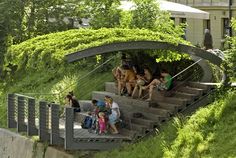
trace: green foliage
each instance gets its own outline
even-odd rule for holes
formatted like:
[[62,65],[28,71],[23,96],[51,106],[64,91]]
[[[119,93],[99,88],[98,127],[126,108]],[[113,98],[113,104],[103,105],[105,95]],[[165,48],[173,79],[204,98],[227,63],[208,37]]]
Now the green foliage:
[[[234,37],[228,37],[227,40],[227,44],[231,45],[230,46],[230,48],[224,52],[226,52],[226,59],[227,59],[225,63],[224,63],[226,68],[227,67],[226,71],[227,71],[231,78],[231,79],[235,81],[236,79],[236,36],[232,36]],[[232,26],[235,32],[236,30],[236,19],[233,19],[232,22]]]
[[174,21],[170,19],[170,13],[166,11],[161,11],[159,7],[159,5],[156,0],[133,0],[135,4],[135,8],[129,11],[122,11],[121,15],[120,26],[120,27],[129,28],[143,28],[155,31],[162,32],[168,34],[170,34],[176,37],[180,37],[184,34],[183,27],[182,25],[175,26]]
[[87,0],[86,3],[90,8],[90,15],[91,19],[89,23],[90,23],[91,27],[96,29],[104,27],[108,28],[112,28],[116,27],[120,25],[119,23],[121,15],[120,12],[122,11],[118,9],[120,2],[119,0],[103,0],[95,1]]
[[[62,31],[74,28],[74,20],[81,21],[81,18],[86,16],[86,10],[83,1],[71,0],[61,1],[63,0],[42,0],[38,1],[32,0],[0,0],[0,13],[1,11],[0,18],[0,75],[3,76],[2,72],[3,62],[3,57],[7,51],[8,47],[13,44],[17,44],[21,42],[36,36],[53,32]],[[64,20],[65,16],[69,21]]]
[[133,21],[132,19],[131,25],[132,27],[143,28],[153,29],[156,28],[156,22],[160,13],[160,11],[158,5],[154,0],[150,0],[138,1],[137,0],[135,1],[136,5],[136,7],[132,12],[131,10],[133,17]]
[[130,28],[131,22],[133,18],[132,15],[133,14],[129,11],[123,11],[121,12],[120,23],[120,27],[123,28]]
[[54,101],[62,106],[64,105],[64,98],[67,93],[73,90],[77,98],[81,100],[91,99],[91,92],[97,90],[104,91],[104,82],[108,81],[112,81],[111,69],[106,69],[108,70],[102,72],[94,71],[92,74],[91,72],[94,68],[94,64],[95,60],[93,62],[87,63],[87,66],[80,65],[76,64],[75,65],[71,64],[64,68],[63,69],[63,65],[58,66],[57,69],[61,69],[61,71],[50,72],[46,70],[44,70],[33,72],[27,72],[21,73],[21,72],[17,75],[18,77],[13,76],[7,80],[2,80],[0,83],[0,127],[6,127],[6,120],[7,116],[6,107],[7,103],[6,102],[6,97],[8,93],[17,93],[24,94],[28,96],[34,97],[38,100],[36,101],[43,100],[50,102]]
[[155,32],[145,29],[122,29],[118,28],[112,29],[102,28],[104,29],[95,30],[89,29],[71,30],[63,32],[58,33],[54,33],[42,36],[37,37],[24,42],[18,45],[13,45],[9,50],[5,57],[5,67],[7,71],[7,66],[12,65],[18,66],[17,70],[34,70],[32,71],[39,70],[52,69],[52,70],[60,64],[65,66],[64,56],[67,54],[88,48],[116,42],[133,41],[143,40],[148,41],[155,41],[168,42],[177,45],[181,43],[189,44],[185,41],[180,38],[181,37],[176,37],[166,34],[159,32]]
[[171,122],[164,126],[162,131],[159,135],[155,136],[136,144],[125,146],[121,149],[110,152],[97,153],[94,157],[99,158],[106,158],[111,157],[116,158],[120,158],[124,157],[129,158],[143,157],[156,158],[162,157],[171,158],[187,158],[210,157],[214,158],[223,157],[236,157],[236,151],[235,149],[236,141],[235,137],[236,131],[235,117],[236,113],[236,95],[235,91],[227,91],[223,90],[222,96],[217,96],[217,100],[215,102],[208,106],[200,109],[194,114],[185,120],[181,116],[180,118],[176,118]]

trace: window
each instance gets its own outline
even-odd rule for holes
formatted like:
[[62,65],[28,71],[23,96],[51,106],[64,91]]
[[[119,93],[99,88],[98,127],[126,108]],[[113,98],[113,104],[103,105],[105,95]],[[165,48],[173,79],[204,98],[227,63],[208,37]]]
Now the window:
[[204,20],[204,29],[209,29],[210,30],[211,29],[210,24],[210,20]]
[[205,34],[205,29],[211,30],[210,21],[211,20],[204,20],[203,23],[203,34]]
[[223,18],[222,23],[223,21],[223,28],[222,26],[223,30],[222,32],[223,34],[222,33],[223,39],[227,34],[229,37],[229,30],[230,32],[229,27],[230,23],[229,18]]
[[180,18],[180,23],[186,23],[186,18]]

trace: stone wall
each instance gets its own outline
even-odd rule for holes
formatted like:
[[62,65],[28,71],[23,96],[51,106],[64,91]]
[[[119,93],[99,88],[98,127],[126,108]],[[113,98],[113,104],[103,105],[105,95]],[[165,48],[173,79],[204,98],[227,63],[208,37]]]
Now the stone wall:
[[48,147],[48,146],[41,143],[38,143],[34,142],[30,139],[10,131],[5,129],[0,129],[0,157],[3,158],[72,158],[73,156],[61,150],[52,147]]

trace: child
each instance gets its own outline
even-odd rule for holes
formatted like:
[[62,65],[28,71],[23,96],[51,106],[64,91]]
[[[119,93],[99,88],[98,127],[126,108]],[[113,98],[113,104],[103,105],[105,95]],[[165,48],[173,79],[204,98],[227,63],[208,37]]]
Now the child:
[[106,133],[106,128],[105,115],[103,112],[99,112],[99,116],[98,120],[99,124],[99,134],[103,134]]

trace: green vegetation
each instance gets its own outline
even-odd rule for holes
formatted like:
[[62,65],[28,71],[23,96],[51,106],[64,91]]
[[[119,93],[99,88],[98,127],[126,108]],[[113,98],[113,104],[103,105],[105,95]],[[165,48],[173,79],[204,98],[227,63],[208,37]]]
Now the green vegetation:
[[[189,43],[178,37],[174,37],[168,34],[142,29],[119,29],[121,28],[111,29],[104,28],[98,30],[86,29],[72,30],[40,36],[26,41],[20,44],[11,46],[5,56],[4,70],[5,74],[5,78],[0,85],[1,92],[0,97],[2,107],[0,108],[3,119],[1,119],[1,126],[6,125],[6,106],[5,98],[7,93],[34,93],[29,95],[31,95],[40,99],[45,99],[49,101],[55,101],[63,104],[63,98],[69,90],[74,90],[79,99],[90,99],[92,90],[102,90],[104,87],[104,82],[112,80],[111,70],[118,61],[116,61],[116,57],[107,64],[88,76],[84,78],[82,77],[84,76],[109,58],[109,55],[104,56],[100,56],[97,58],[93,57],[79,61],[79,62],[69,64],[64,60],[64,55],[87,48],[109,43],[121,41],[146,40],[169,42],[174,44],[183,43],[187,44]],[[183,56],[178,54],[172,55],[171,58],[180,60]],[[161,53],[166,56],[165,52]],[[157,54],[161,52],[153,52]],[[89,80],[91,84],[87,84]]]
[[235,91],[230,92],[216,97],[217,99],[215,102],[208,106],[200,109],[194,114],[188,118],[176,118],[163,127],[163,131],[157,136],[151,137],[146,140],[136,144],[127,146],[119,150],[115,150],[111,152],[107,152],[99,153],[93,157],[100,158],[112,157],[115,158],[121,158],[125,157],[130,158],[145,158],[143,157],[154,158],[162,157],[171,158],[181,158],[208,157],[216,158],[221,157],[236,157],[236,152],[235,148],[236,144],[236,138],[235,140],[236,130],[235,118],[236,112],[236,95]]
[[[180,37],[183,33],[182,26],[174,26],[173,21],[169,18],[169,14],[160,10],[157,4],[153,3],[154,0],[134,0],[137,6],[136,10],[128,11],[122,11],[117,8],[120,0],[101,0],[97,1],[85,0],[78,1],[74,0],[61,1],[59,0],[48,0],[34,1],[0,0],[0,44],[0,127],[6,127],[6,95],[9,93],[23,93],[41,99],[58,102],[63,106],[63,98],[69,91],[74,90],[76,96],[80,99],[87,99],[91,98],[91,91],[104,89],[104,81],[111,81],[112,77],[110,71],[119,61],[116,57],[107,64],[103,66],[101,64],[112,56],[98,56],[82,60],[76,63],[69,64],[65,61],[64,56],[70,53],[92,47],[115,42],[146,40],[168,42],[176,45],[180,43],[187,44],[191,44]],[[226,94],[216,96],[216,101],[212,104],[204,108],[199,109],[195,114],[188,118],[179,117],[168,123],[163,127],[161,132],[156,136],[150,137],[143,141],[136,144],[124,146],[122,149],[118,149],[111,152],[104,152],[96,154],[94,157],[121,157],[119,158],[128,157],[148,157],[152,158],[163,157],[236,157],[236,138],[235,140],[236,130],[235,118],[236,112],[236,92],[225,90],[220,90]],[[231,47],[228,50],[226,63],[229,67],[228,71],[231,75],[232,79],[235,80],[236,48],[236,37],[227,39]],[[169,51],[144,51],[154,56],[158,56],[158,61],[168,60],[167,61],[179,60],[186,56],[179,55]],[[87,29],[74,30],[73,20],[80,21],[84,17],[89,17],[88,12],[91,19],[90,23],[92,27],[99,30]],[[72,23],[67,23],[63,21],[63,17],[76,17],[76,19],[72,19]],[[98,70],[87,76],[87,74],[99,66],[102,66]],[[50,22],[49,18],[54,18],[56,22]],[[234,21],[233,26],[236,30],[236,21]],[[63,30],[68,30],[63,32],[51,33]],[[171,54],[166,55],[167,52]],[[43,35],[47,33],[51,34]]]
[[[229,68],[225,71],[227,71],[229,75],[230,73],[231,80],[236,81],[236,36],[232,36],[234,37],[228,37],[227,40],[227,45],[229,45],[229,49],[226,50],[226,60],[227,58],[225,65],[229,66],[227,67]],[[232,22],[232,28],[233,28],[235,32],[236,30],[236,19],[233,19]]]
[[[37,36],[60,31],[63,31],[80,28],[84,26],[82,19],[85,18],[90,19],[89,23],[91,28],[99,29],[100,28],[134,28],[147,29],[171,35],[173,37],[179,37],[184,34],[182,26],[175,26],[173,22],[170,18],[170,14],[167,13],[160,10],[157,3],[154,3],[155,0],[146,0],[142,2],[135,0],[134,1],[138,8],[131,11],[123,11],[119,8],[120,0],[101,0],[97,1],[85,0],[68,0],[64,1],[58,0],[41,0],[41,2],[29,0],[20,1],[16,0],[0,0],[0,10],[1,11],[0,20],[0,76],[4,77],[3,73],[1,73],[3,68],[3,58],[10,46],[14,44],[18,44],[26,40]],[[51,40],[50,44],[57,46]],[[70,41],[66,44],[70,45]],[[37,49],[34,51],[42,51]],[[151,8],[152,12],[149,12]]]
[[[189,44],[185,41],[178,37],[173,36],[160,32],[155,32],[145,29],[122,29],[118,28],[112,29],[103,28],[103,29],[96,30],[88,29],[72,30],[58,33],[54,33],[42,36],[37,37],[26,41],[18,45],[14,45],[11,47],[6,55],[5,65],[8,66],[9,64],[12,66],[17,65],[18,69],[29,70],[41,70],[47,68],[49,69],[54,68],[59,64],[65,63],[64,58],[65,55],[74,52],[84,49],[105,44],[117,42],[130,41],[146,40],[147,41],[158,41],[167,42],[178,45],[180,43]],[[182,55],[177,55],[177,57]]]

